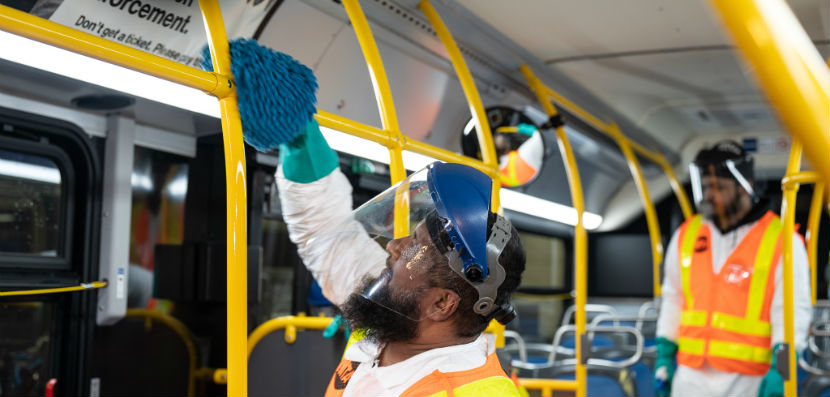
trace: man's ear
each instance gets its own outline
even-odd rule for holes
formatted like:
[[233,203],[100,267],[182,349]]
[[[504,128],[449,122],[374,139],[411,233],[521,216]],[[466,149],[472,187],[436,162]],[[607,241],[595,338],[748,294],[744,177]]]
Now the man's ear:
[[434,321],[445,321],[451,318],[458,308],[460,301],[460,296],[452,290],[440,288],[432,288],[427,295],[426,303],[428,306],[422,313],[428,313],[426,317]]

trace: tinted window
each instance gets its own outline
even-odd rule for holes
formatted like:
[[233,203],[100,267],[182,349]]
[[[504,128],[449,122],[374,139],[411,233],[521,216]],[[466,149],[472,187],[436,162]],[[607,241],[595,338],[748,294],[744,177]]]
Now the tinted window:
[[61,229],[61,218],[63,210],[63,188],[61,173],[56,163],[48,157],[0,149],[0,253],[23,254],[52,257],[58,256]]

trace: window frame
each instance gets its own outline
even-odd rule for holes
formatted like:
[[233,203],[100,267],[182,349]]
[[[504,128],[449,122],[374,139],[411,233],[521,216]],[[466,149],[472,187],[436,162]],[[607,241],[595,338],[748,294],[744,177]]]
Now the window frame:
[[57,256],[49,257],[25,253],[13,253],[0,251],[0,269],[9,270],[46,269],[67,270],[71,269],[72,248],[72,237],[68,230],[73,224],[75,216],[75,178],[73,166],[68,154],[59,147],[42,140],[37,142],[28,141],[21,139],[0,136],[0,145],[4,150],[38,156],[45,157],[53,161],[61,174],[61,196],[60,200],[61,210],[60,217],[58,221],[58,244],[56,248]]

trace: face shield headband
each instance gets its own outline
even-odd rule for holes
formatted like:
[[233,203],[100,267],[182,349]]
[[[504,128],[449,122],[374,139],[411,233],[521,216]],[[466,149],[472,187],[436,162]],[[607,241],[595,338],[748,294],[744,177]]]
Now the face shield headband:
[[497,310],[496,320],[505,325],[515,317],[515,311],[509,303],[498,308],[495,301],[498,294],[498,290],[506,276],[506,272],[499,262],[499,258],[511,237],[511,227],[509,221],[497,215],[487,241],[486,249],[489,274],[482,281],[480,268],[471,263],[465,264],[460,253],[463,248],[457,249],[451,240],[447,231],[452,228],[452,222],[433,213],[426,218],[426,225],[433,243],[447,259],[449,268],[460,276],[478,292],[478,299],[473,306],[474,312],[485,317]]

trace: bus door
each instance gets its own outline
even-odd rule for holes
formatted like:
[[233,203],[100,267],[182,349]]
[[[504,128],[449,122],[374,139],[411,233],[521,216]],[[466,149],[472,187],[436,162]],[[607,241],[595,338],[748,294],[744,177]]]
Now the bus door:
[[85,380],[95,309],[95,291],[86,291],[8,296],[7,291],[39,290],[81,285],[97,277],[98,229],[100,217],[100,161],[86,135],[73,125],[52,119],[0,108],[0,292],[0,348],[0,396],[46,396],[48,387],[56,395],[89,395]]

